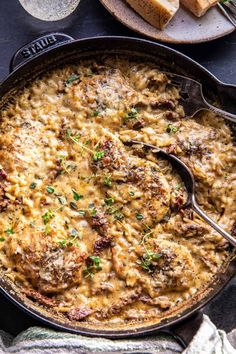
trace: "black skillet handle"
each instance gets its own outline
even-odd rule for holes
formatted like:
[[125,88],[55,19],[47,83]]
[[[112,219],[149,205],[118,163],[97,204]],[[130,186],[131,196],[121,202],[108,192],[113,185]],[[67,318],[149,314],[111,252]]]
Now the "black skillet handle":
[[199,310],[197,313],[190,317],[185,320],[181,321],[181,322],[171,326],[166,329],[165,328],[165,333],[167,333],[175,338],[179,343],[181,345],[185,348],[189,345],[195,335],[199,329],[201,324],[203,320],[203,313]]
[[51,34],[46,34],[36,39],[20,48],[14,55],[11,61],[10,66],[10,72],[12,72],[13,71],[24,63],[46,51],[47,51],[54,47],[61,45],[66,42],[71,41],[74,39],[70,36],[62,33],[49,33]]

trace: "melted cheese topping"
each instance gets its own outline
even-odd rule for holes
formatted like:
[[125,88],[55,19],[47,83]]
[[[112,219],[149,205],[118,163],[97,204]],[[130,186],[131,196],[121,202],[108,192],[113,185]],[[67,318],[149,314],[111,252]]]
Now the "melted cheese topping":
[[122,143],[131,139],[150,143],[177,155],[193,170],[197,183],[197,199],[202,208],[217,222],[229,231],[235,229],[236,207],[235,149],[231,132],[223,119],[207,112],[188,119],[179,103],[179,91],[172,86],[167,77],[153,64],[144,64],[117,57],[107,57],[97,62],[89,60],[51,72],[29,85],[1,115],[0,132],[0,261],[6,275],[13,280],[25,295],[56,312],[63,312],[70,320],[83,321],[94,325],[131,323],[166,317],[172,311],[179,312],[186,302],[207,287],[229,256],[228,243],[201,220],[196,214],[182,207],[186,198],[183,182],[167,162],[136,146],[127,146]]

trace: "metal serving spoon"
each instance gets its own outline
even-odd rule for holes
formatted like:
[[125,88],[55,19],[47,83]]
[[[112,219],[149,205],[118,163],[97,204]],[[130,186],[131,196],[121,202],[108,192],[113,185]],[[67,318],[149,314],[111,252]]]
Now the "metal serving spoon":
[[202,110],[209,110],[225,118],[226,119],[236,123],[236,115],[223,110],[216,107],[207,102],[204,96],[202,86],[199,82],[184,76],[179,75],[166,72],[166,74],[171,80],[171,85],[178,87],[180,90],[181,95],[180,102],[184,109],[186,115],[192,117],[198,112]]
[[235,0],[230,0],[232,1],[227,1],[224,3],[222,2],[217,4],[218,7],[222,13],[231,23],[232,24],[236,27],[236,4]]
[[219,233],[226,239],[236,248],[236,239],[232,236],[216,223],[208,216],[205,213],[199,206],[196,200],[195,195],[195,180],[193,175],[189,168],[178,158],[174,155],[166,153],[165,151],[158,148],[152,145],[137,141],[132,140],[127,142],[124,142],[124,144],[129,146],[134,144],[141,145],[145,148],[147,148],[151,150],[160,157],[161,157],[169,161],[174,168],[176,169],[184,183],[188,196],[184,208],[191,208],[205,221],[214,229]]

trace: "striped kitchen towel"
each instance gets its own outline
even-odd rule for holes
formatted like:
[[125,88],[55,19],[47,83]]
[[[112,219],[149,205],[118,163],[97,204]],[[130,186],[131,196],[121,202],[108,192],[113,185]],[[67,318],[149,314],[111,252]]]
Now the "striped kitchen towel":
[[171,336],[149,336],[145,338],[136,339],[112,340],[100,338],[91,338],[83,336],[56,331],[39,327],[33,327],[28,329],[20,334],[15,338],[0,330],[0,353],[39,354],[65,354],[70,353],[74,354],[91,353],[108,353],[113,354],[117,353],[136,354],[170,354],[174,353],[193,354],[236,354],[236,351],[230,343],[236,345],[236,330],[230,333],[227,338],[225,332],[217,329],[207,316],[204,315],[202,323],[197,333],[190,344],[188,348],[184,350]]

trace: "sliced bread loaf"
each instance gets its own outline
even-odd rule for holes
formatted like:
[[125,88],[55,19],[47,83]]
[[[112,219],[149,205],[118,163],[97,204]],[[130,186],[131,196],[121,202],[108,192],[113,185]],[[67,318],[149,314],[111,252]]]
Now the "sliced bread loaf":
[[180,0],[181,4],[183,5],[195,15],[198,17],[200,17],[206,13],[209,8],[217,4],[218,1],[214,0]]
[[133,9],[148,22],[155,27],[159,29],[163,29],[168,23],[178,10],[179,6],[179,0],[126,0]]

